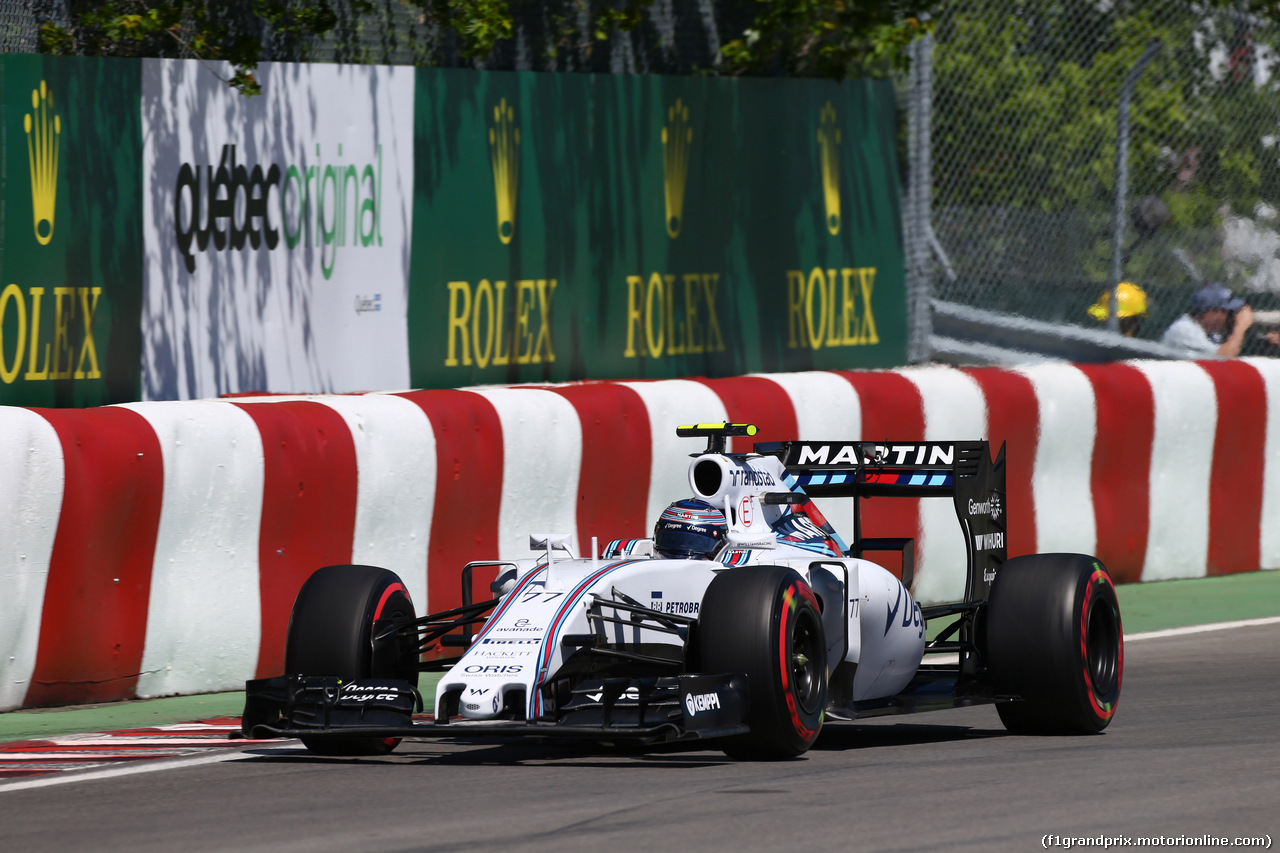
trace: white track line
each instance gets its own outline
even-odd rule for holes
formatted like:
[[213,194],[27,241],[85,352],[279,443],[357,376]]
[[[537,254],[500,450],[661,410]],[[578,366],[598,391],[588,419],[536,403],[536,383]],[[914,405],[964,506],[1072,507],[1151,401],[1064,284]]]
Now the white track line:
[[249,756],[240,750],[224,750],[217,753],[167,760],[141,761],[137,764],[106,769],[96,768],[86,768],[83,772],[75,771],[62,771],[31,779],[9,782],[0,781],[0,793],[11,791],[31,789],[83,781],[104,779],[136,774],[154,772],[215,763]]
[[1125,643],[1134,641],[1186,635],[1223,630],[1276,624],[1280,624],[1280,616],[1207,624],[1152,631],[1134,634],[1125,634]]

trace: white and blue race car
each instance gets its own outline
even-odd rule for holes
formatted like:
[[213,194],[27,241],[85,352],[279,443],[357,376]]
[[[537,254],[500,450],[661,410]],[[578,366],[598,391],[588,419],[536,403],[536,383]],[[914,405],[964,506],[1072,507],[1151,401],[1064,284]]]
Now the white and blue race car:
[[[1005,726],[1015,732],[1098,732],[1110,722],[1117,704],[1124,665],[1121,617],[1111,577],[1096,558],[1075,554],[1039,554],[1006,559],[1004,450],[992,461],[987,442],[796,441],[755,445],[753,453],[726,453],[726,437],[756,434],[749,424],[696,424],[677,431],[709,442],[689,467],[690,496],[664,510],[651,539],[616,540],[580,556],[569,535],[534,534],[530,559],[474,562],[463,569],[463,607],[418,618],[403,583],[392,571],[368,566],[328,566],[305,583],[294,605],[287,637],[285,676],[249,681],[242,729],[250,737],[299,736],[310,750],[326,754],[388,753],[403,737],[524,735],[585,737],[605,742],[712,739],[732,757],[794,757],[811,747],[823,725],[874,716],[994,702]],[[859,506],[863,498],[951,496],[968,549],[964,600],[921,608],[911,595],[913,540],[863,537]],[[845,544],[811,499],[851,498],[853,541]],[[415,686],[422,671],[440,671],[431,722],[413,721],[423,701]],[[497,573],[492,601],[471,602],[472,575],[479,569]],[[902,577],[863,557],[866,553],[901,551]],[[935,619],[949,623],[928,640],[925,627]],[[461,656],[437,658],[440,649],[462,648]]]

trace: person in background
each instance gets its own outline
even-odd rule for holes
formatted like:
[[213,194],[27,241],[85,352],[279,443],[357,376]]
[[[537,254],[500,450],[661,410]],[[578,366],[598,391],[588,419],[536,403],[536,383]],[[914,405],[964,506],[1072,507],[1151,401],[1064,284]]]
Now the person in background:
[[[1147,298],[1142,288],[1129,281],[1122,281],[1117,287],[1118,314],[1121,334],[1128,337],[1136,337],[1141,319],[1147,312]],[[1099,322],[1106,323],[1109,317],[1110,289],[1103,291],[1097,302],[1088,309],[1088,313]]]
[[[1198,289],[1193,295],[1191,309],[1172,323],[1161,338],[1162,344],[1186,350],[1193,355],[1216,355],[1224,357],[1235,357],[1239,355],[1246,335],[1255,320],[1252,309],[1222,284],[1215,282]],[[1272,331],[1265,336],[1271,344],[1280,343],[1280,332]]]

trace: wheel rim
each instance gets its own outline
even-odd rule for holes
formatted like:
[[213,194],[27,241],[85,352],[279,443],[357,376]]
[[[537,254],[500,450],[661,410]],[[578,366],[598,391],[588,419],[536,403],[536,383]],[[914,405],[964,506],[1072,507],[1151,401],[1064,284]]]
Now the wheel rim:
[[799,706],[808,714],[814,714],[821,699],[823,674],[820,670],[822,651],[819,641],[820,634],[818,622],[810,610],[804,609],[794,624],[789,651],[789,667],[791,688]]
[[1105,696],[1113,691],[1117,680],[1119,653],[1119,630],[1117,614],[1108,602],[1096,602],[1091,608],[1087,619],[1086,638],[1087,671],[1095,694]]

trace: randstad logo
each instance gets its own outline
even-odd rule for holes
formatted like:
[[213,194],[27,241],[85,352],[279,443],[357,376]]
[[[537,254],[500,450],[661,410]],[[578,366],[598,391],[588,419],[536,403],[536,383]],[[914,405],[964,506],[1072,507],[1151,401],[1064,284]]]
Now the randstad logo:
[[[276,250],[282,235],[287,249],[319,247],[323,278],[330,279],[335,269],[339,248],[381,246],[382,172],[382,147],[376,145],[374,160],[361,165],[354,163],[325,163],[320,143],[315,146],[315,164],[294,164],[286,166],[238,163],[236,144],[224,144],[217,165],[182,163],[176,178],[174,208],[174,234],[188,273],[194,273],[196,266],[195,252],[258,249]],[[336,145],[337,158],[343,158],[343,144]]]
[[827,228],[831,235],[838,234],[841,224],[839,170],[839,147],[841,140],[841,131],[836,123],[837,117],[836,111],[829,100],[821,112],[817,138],[819,150],[826,223]]
[[488,136],[496,202],[498,236],[503,244],[509,244],[514,236],[519,177],[520,128],[515,124],[515,109],[503,98],[494,109],[494,124],[490,127]]
[[669,107],[667,114],[668,123],[662,128],[661,135],[664,157],[664,191],[667,234],[673,239],[679,236],[683,222],[683,207],[693,130],[689,122],[689,109],[678,97],[675,104]]
[[34,233],[39,244],[48,245],[52,239],[54,227],[61,125],[60,116],[53,112],[53,94],[42,79],[38,89],[32,90],[32,113],[24,114],[24,128],[27,139],[32,192]]

